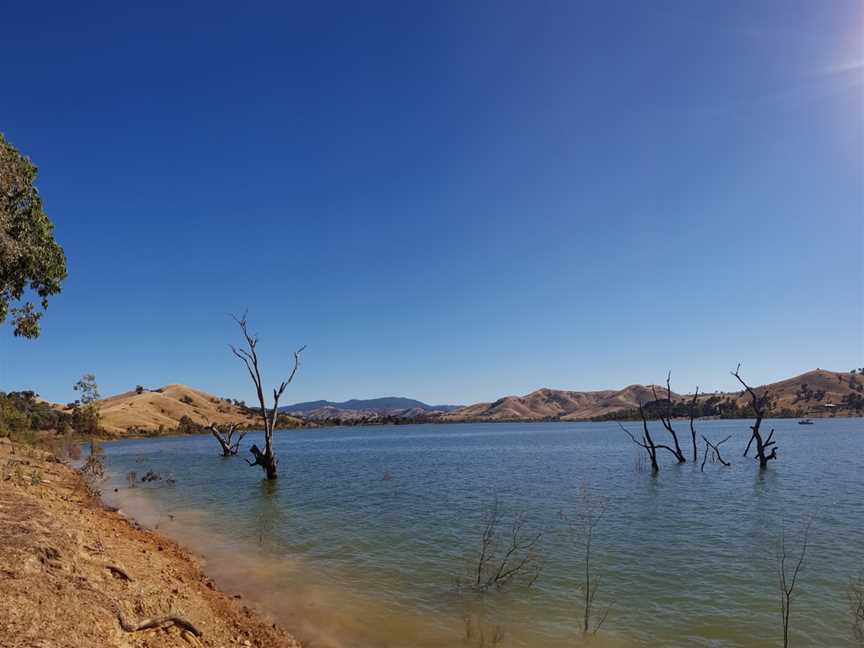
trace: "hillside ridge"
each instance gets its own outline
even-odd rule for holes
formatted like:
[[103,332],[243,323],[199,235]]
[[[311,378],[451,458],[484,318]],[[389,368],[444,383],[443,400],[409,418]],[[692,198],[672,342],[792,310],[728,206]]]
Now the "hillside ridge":
[[[210,424],[225,425],[235,424],[243,428],[261,427],[257,413],[230,399],[217,397],[207,392],[179,383],[173,383],[156,389],[133,390],[110,396],[99,401],[100,427],[109,434],[122,435],[129,433],[166,433],[175,431],[185,416],[196,426],[205,426]],[[286,424],[295,426],[304,425],[299,418],[279,417]],[[69,411],[68,406],[60,406],[61,411]]]
[[[619,390],[576,391],[541,388],[523,396],[509,395],[490,402],[473,404],[439,416],[441,422],[472,422],[562,420],[567,421],[588,420],[638,408],[640,402],[647,403],[655,400],[651,386],[634,384]],[[864,375],[816,369],[797,376],[754,388],[759,393],[767,387],[770,391],[775,402],[774,411],[800,412],[801,415],[844,410],[847,399],[864,398]],[[700,401],[712,398],[724,399],[741,408],[749,406],[749,397],[739,392],[720,392],[704,394],[700,393]],[[673,402],[691,399],[693,394],[671,393]],[[666,387],[654,386],[661,398],[666,396]]]

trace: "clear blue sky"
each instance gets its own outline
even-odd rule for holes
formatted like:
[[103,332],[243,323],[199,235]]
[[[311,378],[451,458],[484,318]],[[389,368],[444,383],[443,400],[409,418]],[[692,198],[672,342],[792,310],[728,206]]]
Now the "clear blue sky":
[[94,371],[104,394],[180,381],[222,395],[253,399],[249,379],[225,345],[239,334],[225,313],[249,308],[270,384],[286,373],[293,348],[308,343],[304,366],[283,401],[405,395],[436,403],[478,401],[539,388],[609,388],[661,380],[670,368],[675,389],[735,387],[727,371],[742,361],[745,375],[757,384],[818,367],[844,370],[864,364],[864,259],[864,5],[859,1],[462,2],[150,3],[135,10],[124,3],[12,3],[4,7],[0,62],[0,131],[40,166],[39,187],[69,260],[69,279],[44,318],[42,337],[35,343],[0,334],[0,389],[33,388],[51,400],[71,401],[73,383],[84,371]]

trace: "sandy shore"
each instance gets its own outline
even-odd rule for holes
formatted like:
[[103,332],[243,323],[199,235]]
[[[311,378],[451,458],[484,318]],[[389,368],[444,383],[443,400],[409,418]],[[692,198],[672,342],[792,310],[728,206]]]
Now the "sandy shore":
[[261,648],[298,648],[301,644],[266,617],[249,608],[241,598],[218,591],[192,556],[177,544],[139,526],[103,506],[89,491],[80,475],[41,450],[15,445],[4,439],[0,441],[0,648],[28,648],[107,647],[139,648],[255,646]]

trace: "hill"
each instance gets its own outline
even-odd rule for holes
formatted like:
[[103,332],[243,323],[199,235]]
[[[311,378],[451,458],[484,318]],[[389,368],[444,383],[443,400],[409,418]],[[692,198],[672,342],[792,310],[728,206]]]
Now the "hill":
[[[454,422],[491,421],[587,420],[604,417],[614,417],[616,413],[624,414],[638,407],[640,401],[647,403],[654,400],[650,386],[632,385],[620,390],[611,390],[580,392],[544,388],[523,396],[507,396],[490,403],[480,403],[464,407],[440,416],[437,420]],[[767,387],[774,398],[774,411],[790,415],[847,414],[862,411],[849,406],[849,402],[860,403],[864,396],[864,376],[847,372],[836,372],[817,369],[792,378],[756,388],[759,393]],[[749,397],[739,392],[700,395],[701,402],[713,399],[726,402],[742,409],[749,406]],[[673,402],[688,400],[693,396],[672,393]],[[658,388],[658,394],[665,395],[665,388]]]
[[[100,400],[101,425],[108,433],[121,435],[130,431],[152,432],[176,430],[184,416],[197,425],[218,424],[237,424],[242,427],[260,427],[260,421],[252,411],[236,405],[230,400],[217,397],[200,390],[179,384],[172,384],[155,390],[131,391]],[[300,419],[290,418],[287,424],[302,425]]]
[[452,411],[461,407],[450,405],[430,405],[414,399],[399,397],[383,397],[374,399],[353,399],[341,402],[322,400],[298,403],[281,407],[280,412],[296,415],[309,420],[329,420],[333,419],[346,420],[367,420],[382,416],[417,417],[435,413],[444,413]]

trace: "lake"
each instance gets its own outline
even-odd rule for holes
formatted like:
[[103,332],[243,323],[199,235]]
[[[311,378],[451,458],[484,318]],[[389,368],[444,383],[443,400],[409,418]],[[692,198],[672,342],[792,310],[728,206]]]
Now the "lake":
[[[580,645],[584,553],[567,526],[589,499],[606,507],[593,534],[591,568],[599,577],[595,618],[610,610],[592,646],[696,646],[725,647],[782,645],[776,556],[780,533],[795,558],[809,520],[808,548],[792,606],[792,646],[852,646],[847,583],[864,565],[864,419],[817,419],[813,426],[800,426],[793,420],[765,421],[764,429],[775,428],[779,459],[760,473],[757,462],[741,456],[749,436],[749,420],[699,421],[697,430],[714,441],[733,435],[721,448],[732,466],[675,464],[670,454],[660,452],[661,473],[652,476],[636,447],[615,423],[467,424],[308,429],[275,433],[280,479],[269,484],[240,457],[223,458],[213,437],[197,436],[125,440],[104,444],[111,483],[102,487],[106,499],[145,524],[177,540],[204,559],[206,572],[226,591],[240,593],[313,647],[425,647],[493,644],[493,634],[501,638],[499,645],[552,648]],[[535,551],[543,566],[535,585],[478,595],[457,585],[476,564],[486,512],[496,499],[502,513],[501,533],[508,533],[515,514],[523,514],[525,529],[543,533]],[[150,470],[175,481],[127,486],[126,473]],[[690,455],[686,420],[676,423],[685,453]],[[244,455],[253,442],[263,446],[260,434],[250,433],[243,442]],[[652,432],[658,442],[667,436],[658,423]]]

